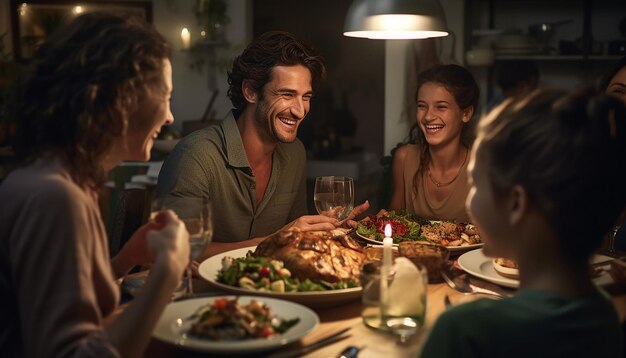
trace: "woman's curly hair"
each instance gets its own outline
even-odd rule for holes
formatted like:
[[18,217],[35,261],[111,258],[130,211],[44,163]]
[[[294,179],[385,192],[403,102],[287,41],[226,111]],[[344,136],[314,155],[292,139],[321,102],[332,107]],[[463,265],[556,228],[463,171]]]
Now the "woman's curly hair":
[[142,97],[148,94],[151,88],[164,89],[163,73],[164,60],[170,57],[170,47],[162,36],[143,20],[133,17],[94,12],[79,16],[69,25],[51,36],[36,52],[21,92],[17,136],[15,147],[16,153],[25,163],[50,153],[61,156],[65,161],[74,180],[95,188],[103,183],[106,177],[103,161],[111,148],[113,138],[125,135],[129,124],[129,116],[136,107]]
[[312,79],[312,87],[314,91],[318,88],[321,82],[325,79],[326,73],[325,63],[319,52],[310,46],[296,39],[292,34],[282,31],[271,31],[265,33],[248,45],[241,55],[235,58],[232,68],[228,73],[228,80],[229,86],[228,95],[235,109],[235,118],[245,109],[247,103],[242,91],[243,80],[251,80],[253,87],[259,93],[264,85],[269,82],[272,69],[276,66],[281,65],[291,66],[296,65],[302,65],[309,69]]

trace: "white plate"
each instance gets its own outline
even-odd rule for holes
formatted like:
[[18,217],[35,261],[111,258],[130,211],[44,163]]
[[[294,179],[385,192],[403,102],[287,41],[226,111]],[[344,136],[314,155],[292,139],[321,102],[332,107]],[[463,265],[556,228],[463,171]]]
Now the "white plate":
[[[446,247],[450,253],[458,253],[463,252],[468,250],[472,250],[483,246],[483,243],[477,243],[479,244],[474,244],[463,246],[446,246]],[[372,239],[361,234],[357,232],[356,231],[357,236],[368,243],[374,245],[382,245],[382,242]],[[399,245],[394,243],[393,246],[396,247]],[[425,241],[423,241],[429,243],[431,242]]]
[[277,298],[299,303],[312,307],[326,307],[335,306],[361,298],[362,287],[324,291],[304,292],[289,292],[283,293],[254,291],[224,284],[217,281],[218,272],[222,267],[222,257],[229,256],[234,258],[245,257],[247,252],[256,250],[256,245],[249,247],[228,251],[211,257],[201,263],[198,269],[199,275],[215,287],[224,291],[237,294],[253,295]]
[[[502,286],[515,288],[519,287],[519,280],[517,280],[505,277],[497,273],[493,266],[493,258],[485,256],[482,249],[478,249],[465,253],[458,258],[458,264],[463,270],[470,274],[488,281]],[[596,285],[603,286],[610,284],[613,282],[607,270],[598,277],[593,280]],[[603,255],[595,255],[592,260],[592,263],[604,262],[612,259],[610,257]]]
[[232,299],[236,296],[222,296],[215,297],[197,298],[173,302],[167,305],[156,326],[153,336],[163,341],[192,350],[205,352],[238,353],[257,352],[271,350],[298,340],[310,333],[319,325],[319,318],[316,313],[308,308],[298,304],[277,299],[246,296],[239,296],[239,303],[248,304],[252,298],[263,302],[269,306],[273,314],[282,319],[292,319],[298,317],[300,321],[283,334],[270,339],[254,339],[231,341],[215,341],[186,336],[189,324],[178,324],[179,320],[187,318],[201,306],[220,298]]

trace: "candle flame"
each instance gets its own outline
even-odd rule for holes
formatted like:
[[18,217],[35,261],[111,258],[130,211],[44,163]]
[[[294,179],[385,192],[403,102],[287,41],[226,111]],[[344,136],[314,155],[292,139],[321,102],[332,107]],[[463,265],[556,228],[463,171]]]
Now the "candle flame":
[[187,28],[183,28],[181,32],[181,37],[184,49],[188,49],[190,46],[191,35],[188,29]]
[[390,223],[386,224],[384,229],[385,237],[392,237],[392,231]]

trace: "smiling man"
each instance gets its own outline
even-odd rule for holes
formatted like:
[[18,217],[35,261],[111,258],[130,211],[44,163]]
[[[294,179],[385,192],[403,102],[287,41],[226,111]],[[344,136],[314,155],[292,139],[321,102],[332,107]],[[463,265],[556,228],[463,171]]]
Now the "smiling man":
[[306,153],[303,145],[297,138],[297,129],[309,112],[313,93],[325,76],[325,64],[319,53],[289,33],[274,31],[262,35],[254,41],[236,58],[228,75],[229,89],[228,94],[234,107],[220,125],[204,128],[185,137],[169,155],[163,166],[158,179],[157,196],[200,197],[210,198],[213,204],[214,242],[235,242],[265,236],[287,227],[297,226],[304,230],[331,230],[339,224],[336,219],[317,215],[307,215],[306,180]]

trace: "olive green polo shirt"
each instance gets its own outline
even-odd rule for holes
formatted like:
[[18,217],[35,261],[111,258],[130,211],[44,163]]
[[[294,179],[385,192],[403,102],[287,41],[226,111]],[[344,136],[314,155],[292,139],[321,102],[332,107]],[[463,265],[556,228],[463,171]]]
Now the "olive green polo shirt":
[[236,121],[231,112],[220,125],[210,126],[194,132],[184,137],[167,157],[159,174],[157,185],[157,197],[174,196],[209,197],[213,202],[214,242],[236,242],[273,233],[291,221],[307,213],[306,182],[306,153],[303,145],[298,139],[292,143],[279,143],[273,153],[272,171],[264,197],[257,207],[255,203],[256,181],[246,155]]

